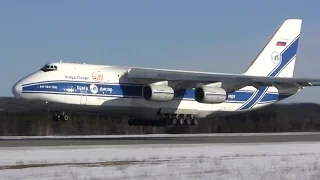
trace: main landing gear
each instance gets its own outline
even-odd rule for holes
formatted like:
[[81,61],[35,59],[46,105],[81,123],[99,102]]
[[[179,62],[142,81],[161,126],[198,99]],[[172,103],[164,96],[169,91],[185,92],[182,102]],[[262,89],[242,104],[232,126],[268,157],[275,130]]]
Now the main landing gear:
[[53,120],[56,121],[68,121],[69,119],[69,117],[66,111],[58,111],[54,113],[53,116]]
[[190,126],[194,126],[198,125],[198,120],[195,116],[191,115],[174,115],[172,116],[166,115],[165,114],[163,118],[167,121],[168,126],[169,125],[180,126],[185,125]]
[[134,126],[194,126],[198,125],[198,118],[193,115],[181,115],[175,114],[173,115],[163,114],[161,118],[158,120],[154,120],[136,119],[130,119],[128,120],[128,124]]

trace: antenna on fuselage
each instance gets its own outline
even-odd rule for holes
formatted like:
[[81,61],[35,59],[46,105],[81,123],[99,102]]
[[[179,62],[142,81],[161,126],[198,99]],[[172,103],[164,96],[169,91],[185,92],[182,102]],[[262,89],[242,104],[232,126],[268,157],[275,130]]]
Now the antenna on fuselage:
[[62,60],[60,60],[60,63],[62,63]]

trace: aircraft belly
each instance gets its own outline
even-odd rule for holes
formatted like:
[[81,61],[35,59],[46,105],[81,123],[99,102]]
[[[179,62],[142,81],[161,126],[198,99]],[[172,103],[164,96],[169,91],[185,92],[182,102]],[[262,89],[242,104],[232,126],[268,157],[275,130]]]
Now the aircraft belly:
[[[158,118],[159,113],[168,114],[190,114],[195,115],[200,118],[203,118],[217,113],[218,112],[228,112],[237,111],[240,107],[244,105],[244,102],[229,102],[218,104],[211,104],[199,103],[193,100],[174,100],[166,102],[154,102],[145,100],[141,98],[105,97],[97,96],[92,96],[84,94],[78,95],[49,94],[45,95],[41,94],[28,94],[28,96],[37,96],[38,100],[37,104],[41,105],[43,107],[51,109],[65,110],[104,114],[116,114],[132,116],[143,118]],[[274,103],[274,101],[261,101],[247,110],[259,108]]]
[[161,113],[176,114],[187,114],[196,115],[199,117],[205,117],[210,114],[216,111],[218,111],[220,110],[220,106],[221,105],[217,104],[216,105],[212,104],[198,103],[197,101],[189,100],[173,100],[171,101],[166,103],[166,105],[164,105],[160,106],[161,112]]
[[[191,114],[196,115],[200,117],[204,117],[216,111],[219,111],[221,108],[219,104],[213,105],[215,104],[209,104],[199,103],[195,101],[185,100],[174,100],[167,102],[155,102],[149,101],[139,98],[132,98],[110,97],[103,97],[87,96],[86,104],[77,104],[83,109],[88,108],[92,111],[98,111],[102,113],[121,114],[125,115],[129,115],[143,118],[154,117],[160,112],[162,113],[175,114]],[[76,101],[79,101],[78,97]],[[75,101],[75,99],[72,100]]]
[[[199,103],[195,101],[189,100],[174,100],[166,102],[154,102],[145,100],[141,98],[133,98],[111,97],[106,97],[92,96],[84,94],[80,95],[47,94],[43,97],[49,102],[44,104],[45,100],[41,104],[42,107],[48,108],[54,110],[65,110],[94,113],[109,114],[116,114],[134,116],[144,118],[152,118],[157,116],[160,111],[160,113],[177,114],[191,114],[196,115],[199,117],[205,117],[208,115],[220,110],[221,108],[220,104],[209,104]],[[42,97],[39,94],[38,97]]]

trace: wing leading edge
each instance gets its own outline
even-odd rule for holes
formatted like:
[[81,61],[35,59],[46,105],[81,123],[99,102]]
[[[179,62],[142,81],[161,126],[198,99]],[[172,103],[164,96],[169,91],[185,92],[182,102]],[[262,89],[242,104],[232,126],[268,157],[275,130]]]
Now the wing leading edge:
[[178,81],[187,84],[194,83],[192,84],[202,83],[206,83],[204,84],[211,83],[219,82],[234,83],[240,83],[246,85],[251,85],[256,84],[268,86],[279,85],[291,85],[300,87],[315,86],[320,86],[320,79],[312,78],[296,78],[274,77],[256,76],[237,74],[210,73],[204,72],[187,71],[165,70],[159,69],[137,68],[128,69],[127,78],[136,79],[145,79],[156,82],[159,81]]

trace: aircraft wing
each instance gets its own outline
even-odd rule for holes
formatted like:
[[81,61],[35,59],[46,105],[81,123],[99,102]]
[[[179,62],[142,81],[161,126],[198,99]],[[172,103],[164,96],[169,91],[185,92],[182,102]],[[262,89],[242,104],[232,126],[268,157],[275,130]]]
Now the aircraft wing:
[[127,74],[127,78],[138,79],[147,79],[155,82],[160,81],[176,81],[181,83],[188,87],[192,87],[194,85],[201,83],[205,84],[218,82],[222,82],[240,84],[251,86],[250,85],[270,86],[275,85],[286,86],[286,85],[302,87],[311,86],[320,86],[320,79],[306,78],[294,78],[276,77],[254,76],[238,74],[209,73],[205,72],[186,71],[168,70],[159,69],[139,68],[130,68]]

